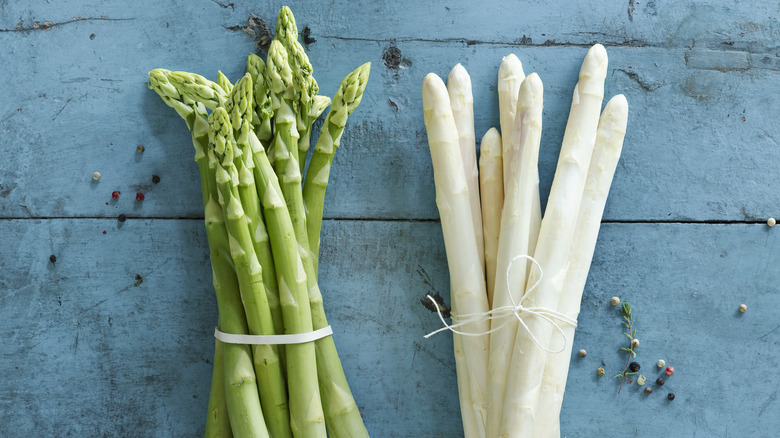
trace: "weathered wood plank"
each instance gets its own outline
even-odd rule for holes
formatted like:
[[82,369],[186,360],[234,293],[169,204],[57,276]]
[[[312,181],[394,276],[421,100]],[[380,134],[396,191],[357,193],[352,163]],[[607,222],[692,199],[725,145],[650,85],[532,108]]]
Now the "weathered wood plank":
[[772,3],[755,4],[736,2],[686,0],[669,4],[654,0],[644,1],[601,2],[594,0],[573,2],[532,0],[507,3],[493,0],[476,3],[463,0],[440,2],[418,2],[411,0],[378,3],[369,1],[335,2],[220,0],[176,0],[150,7],[147,2],[59,5],[54,3],[44,5],[28,0],[9,2],[1,1],[0,29],[28,28],[45,26],[45,22],[62,23],[78,17],[132,18],[139,21],[170,23],[189,33],[200,30],[208,33],[218,28],[244,25],[250,13],[272,23],[279,6],[286,4],[292,8],[302,27],[309,26],[313,38],[362,39],[389,41],[420,40],[429,42],[452,41],[475,44],[514,44],[521,45],[591,44],[595,42],[641,46],[682,46],[695,41],[699,44],[718,46],[726,45],[761,50],[775,48],[780,34],[777,25],[777,10]]
[[[115,217],[119,212],[142,217],[198,217],[202,215],[189,137],[179,118],[145,87],[146,71],[157,66],[194,71],[213,77],[220,68],[233,79],[241,75],[246,54],[254,43],[244,32],[224,29],[234,15],[252,8],[244,3],[224,8],[211,1],[196,7],[146,7],[140,2],[128,9],[104,4],[99,14],[124,21],[94,20],[68,21],[70,16],[90,17],[86,11],[36,8],[24,4],[4,5],[4,17],[20,17],[28,25],[33,18],[67,20],[49,29],[0,33],[3,49],[0,82],[14,84],[0,101],[0,145],[5,155],[0,167],[0,217]],[[606,92],[627,94],[631,109],[626,147],[606,215],[609,220],[754,221],[777,213],[780,191],[772,190],[773,170],[780,161],[776,115],[779,108],[773,96],[780,76],[777,55],[735,46],[681,46],[673,42],[662,47],[609,47],[611,65]],[[337,157],[325,215],[335,218],[435,218],[434,191],[420,107],[419,81],[429,70],[445,75],[454,63],[462,62],[472,74],[476,96],[477,130],[480,134],[497,123],[495,79],[500,58],[514,50],[529,69],[539,72],[546,85],[545,131],[540,162],[543,198],[548,191],[579,62],[587,49],[577,46],[512,46],[504,44],[465,45],[456,41],[428,41],[428,37],[396,42],[321,37],[308,47],[323,93],[333,94],[342,76],[366,59],[375,65],[365,100],[350,122]],[[317,16],[320,23],[350,22],[384,10],[379,6],[344,15],[299,7],[303,24]],[[433,12],[404,22],[404,27],[421,33]],[[745,41],[763,41],[752,32],[735,30],[724,35]],[[391,21],[421,9],[410,6],[388,16]],[[671,16],[686,16],[685,10],[700,10],[690,4],[667,12]],[[361,24],[353,32],[390,32]],[[391,47],[397,48],[389,69],[383,58]],[[748,11],[736,6],[728,18],[736,20]],[[113,189],[124,193],[117,204],[109,199]],[[143,204],[133,201],[138,190],[147,195]],[[95,169],[104,175],[98,184],[90,180]],[[776,32],[758,23],[755,32]],[[143,155],[135,153],[136,144],[147,146]],[[768,19],[756,8],[754,20]],[[455,16],[463,15],[463,7],[453,7]],[[689,21],[680,29],[699,29]],[[160,176],[160,184],[151,183],[152,174]]]
[[[119,229],[108,219],[0,221],[1,265],[0,328],[0,369],[6,370],[0,388],[0,435],[196,436],[202,432],[212,355],[211,332],[216,317],[202,224],[196,220],[129,220]],[[657,432],[669,436],[723,433],[768,436],[780,426],[776,411],[776,388],[762,378],[780,359],[776,334],[780,273],[773,262],[780,254],[776,230],[759,225],[607,224],[603,229],[585,295],[574,349],[586,348],[587,358],[573,358],[563,415],[563,433],[567,436],[611,436],[615,430],[635,430],[639,437]],[[328,312],[348,377],[371,434],[380,437],[460,437],[451,337],[443,333],[425,341],[421,335],[439,326],[438,319],[419,304],[423,294],[440,292],[449,302],[447,272],[439,225],[431,222],[325,221],[320,279]],[[608,300],[616,294],[634,305],[640,344],[638,360],[651,383],[660,373],[653,365],[661,357],[678,370],[663,387],[647,398],[632,384],[616,397],[617,383],[609,377],[621,371],[626,359],[617,349],[624,341],[616,312]],[[608,376],[596,379],[595,371],[600,366],[606,367]],[[675,392],[678,398],[671,404],[664,399],[667,392]],[[741,302],[750,307],[744,315],[736,310]],[[53,265],[48,259],[51,253],[59,256]]]

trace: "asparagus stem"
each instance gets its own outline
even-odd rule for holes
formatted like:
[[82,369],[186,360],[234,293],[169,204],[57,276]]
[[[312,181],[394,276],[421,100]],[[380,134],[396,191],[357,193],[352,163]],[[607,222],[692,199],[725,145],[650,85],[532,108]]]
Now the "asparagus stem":
[[[283,323],[279,301],[278,286],[269,238],[263,219],[253,174],[254,164],[249,139],[248,132],[251,128],[249,121],[253,116],[254,101],[251,74],[247,74],[236,84],[226,106],[226,111],[230,116],[231,123],[238,150],[234,155],[234,165],[238,171],[239,179],[238,190],[243,208],[245,212],[254,250],[262,269],[263,284],[265,288],[272,317],[275,333],[284,333]],[[283,348],[279,349],[280,358],[283,363]]]
[[[488,311],[487,296],[475,238],[466,178],[459,147],[458,136],[447,91],[443,82],[437,75],[430,73],[424,78],[422,97],[425,123],[433,166],[436,191],[436,200],[441,220],[450,277],[453,314],[482,313]],[[467,394],[461,394],[461,412],[465,430],[476,430],[477,437],[484,437],[487,413],[487,385],[489,322],[485,320],[477,320],[463,327],[462,331],[485,335],[465,336],[455,333],[452,337],[459,338],[464,352],[455,356],[458,379],[466,379],[470,388]],[[463,395],[468,395],[471,399],[465,399]]]
[[447,87],[453,115],[458,132],[459,144],[467,182],[470,200],[470,204],[480,262],[484,272],[484,245],[482,219],[479,188],[475,138],[473,100],[471,81],[467,71],[461,64],[457,64],[451,71],[447,80]]
[[480,193],[484,246],[484,252],[487,293],[489,305],[492,309],[496,271],[497,256],[500,228],[501,213],[504,200],[503,172],[501,144],[502,140],[497,128],[491,128],[483,136],[480,145],[479,165]]
[[[513,137],[521,153],[510,154],[511,160],[512,177],[507,180],[506,192],[501,219],[500,234],[498,246],[495,290],[493,301],[493,309],[520,303],[521,297],[525,289],[527,273],[527,261],[516,263],[509,272],[509,281],[506,280],[507,271],[514,257],[518,255],[530,254],[529,250],[532,222],[532,204],[535,190],[538,194],[537,166],[542,127],[543,93],[543,86],[538,74],[532,73],[522,83],[518,94],[517,107]],[[488,411],[494,413],[488,425],[488,436],[497,436],[500,428],[500,420],[504,405],[505,388],[508,377],[514,370],[509,367],[519,323],[516,318],[512,317],[505,320],[494,320],[493,328],[503,326],[491,334],[490,345],[489,382],[490,382]]]
[[[601,220],[609,191],[621,152],[627,123],[628,105],[624,95],[619,95],[612,98],[606,105],[599,119],[598,131],[575,229],[575,233],[570,252],[570,258],[558,311],[575,320],[580,312],[580,304],[598,237]],[[565,335],[568,340],[566,348],[561,354],[548,356],[544,373],[542,387],[535,412],[550,414],[537,419],[533,437],[560,437],[560,425],[559,416],[564,395],[576,327],[566,325],[562,327]]]
[[301,175],[304,174],[307,152],[309,148],[310,130],[313,123],[319,114],[312,118],[312,110],[315,97],[319,90],[318,85],[313,76],[313,68],[302,46],[298,40],[298,29],[292,12],[287,6],[283,6],[278,15],[276,29],[276,37],[287,51],[293,75],[293,85],[296,98],[294,108],[297,116],[296,125],[299,137],[296,155]]
[[[307,287],[307,279],[293,225],[279,182],[260,141],[251,130],[248,134],[253,157],[255,179],[270,237],[272,250],[276,268],[285,332],[289,334],[313,331],[311,311]],[[316,364],[315,347],[313,343],[286,345],[289,401],[290,405],[291,423],[294,436],[307,438],[325,437],[326,433],[319,388]]]
[[[263,269],[257,259],[250,231],[250,225],[243,206],[243,200],[256,204],[257,196],[253,179],[240,181],[239,173],[248,174],[239,156],[235,161],[234,156],[240,153],[235,143],[228,113],[222,108],[217,108],[210,117],[210,160],[215,171],[215,179],[229,237],[230,253],[238,277],[239,287],[250,333],[261,335],[275,335],[274,325],[263,282]],[[270,435],[276,437],[292,437],[289,422],[289,413],[284,378],[277,345],[253,345],[254,365],[261,401]],[[251,93],[251,79],[247,76],[233,88],[237,95]],[[239,190],[241,186],[252,190],[248,197],[242,198]],[[240,173],[235,164],[236,160],[244,171]],[[248,120],[244,120],[245,129],[250,129]],[[240,108],[237,102],[233,109]]]
[[[574,231],[581,200],[596,137],[599,113],[604,93],[604,81],[607,69],[607,55],[603,46],[595,45],[588,52],[581,67],[578,84],[575,88],[571,108],[551,189],[534,256],[544,271],[537,288],[525,299],[523,306],[557,309]],[[542,340],[549,340],[554,330],[549,323],[536,315],[525,314],[523,318],[528,330],[519,327],[511,364],[514,372],[510,374],[507,383],[504,418],[501,431],[520,437],[532,437],[535,418],[535,409],[548,353],[535,344],[529,333]],[[528,281],[529,285],[535,283],[536,271],[532,271]]]
[[232,438],[232,431],[230,425],[225,396],[223,350],[223,345],[220,341],[215,339],[215,351],[213,363],[213,370],[207,410],[208,414],[205,430],[204,438]]
[[317,272],[321,229],[325,196],[331,166],[336,150],[340,144],[342,134],[348,117],[360,104],[370,74],[370,63],[365,63],[346,76],[343,80],[333,100],[331,108],[326,117],[313,153],[303,186],[303,197],[308,215],[307,230],[309,247],[313,258],[314,271]]

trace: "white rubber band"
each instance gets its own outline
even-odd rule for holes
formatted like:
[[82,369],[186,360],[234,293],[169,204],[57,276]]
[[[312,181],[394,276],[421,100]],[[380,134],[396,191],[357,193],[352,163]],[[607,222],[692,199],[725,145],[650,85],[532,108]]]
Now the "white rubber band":
[[308,333],[277,335],[242,335],[225,333],[216,328],[215,329],[214,337],[224,343],[235,344],[258,345],[271,345],[294,344],[298,344],[310,342],[332,335],[333,331],[330,325]]

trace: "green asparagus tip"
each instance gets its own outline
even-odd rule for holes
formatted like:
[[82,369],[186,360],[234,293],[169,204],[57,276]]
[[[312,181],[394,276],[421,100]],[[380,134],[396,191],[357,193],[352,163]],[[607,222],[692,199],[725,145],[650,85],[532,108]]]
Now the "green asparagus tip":
[[[279,41],[273,40],[270,45],[268,53],[266,73],[267,77],[268,86],[272,95],[278,95],[285,92],[291,86],[292,80],[292,72],[288,60],[288,55],[287,51]],[[275,109],[277,102],[273,102],[271,107]]]
[[294,16],[291,10],[288,6],[282,6],[278,14],[276,28],[276,32],[277,38],[283,39],[289,37],[297,40],[298,35],[298,31]]
[[232,136],[232,126],[230,122],[228,113],[221,107],[214,110],[209,117],[209,142],[215,153],[220,156],[232,154],[228,144],[229,136]]
[[360,103],[369,78],[371,63],[367,62],[355,70],[343,80],[339,91],[343,91],[342,97],[348,108],[348,114],[351,114]]
[[253,99],[254,87],[251,74],[247,73],[234,87],[232,94],[231,92],[232,109],[230,112],[231,121],[232,125],[238,129],[244,119],[252,120],[252,111],[254,107]]

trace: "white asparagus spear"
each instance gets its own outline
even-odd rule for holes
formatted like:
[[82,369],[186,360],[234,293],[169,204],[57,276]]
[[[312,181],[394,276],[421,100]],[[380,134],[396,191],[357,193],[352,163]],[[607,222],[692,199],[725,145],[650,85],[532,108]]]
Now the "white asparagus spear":
[[[546,210],[541,225],[534,257],[543,270],[538,287],[522,302],[525,307],[556,309],[564,281],[574,229],[596,137],[607,67],[607,54],[603,46],[595,45],[588,51],[581,68],[578,83],[574,90],[572,105]],[[541,344],[550,339],[553,332],[552,324],[536,315],[523,312],[522,316],[527,328],[519,326],[511,364],[512,373],[508,377],[501,432],[500,437],[532,437],[535,410],[548,353],[534,343],[531,333]],[[537,282],[538,272],[534,268],[528,278],[529,285]],[[560,339],[548,348],[555,351],[563,343]]]
[[[430,73],[424,78],[422,96],[425,122],[432,159],[436,192],[436,201],[441,221],[450,276],[451,299],[453,314],[479,313],[488,311],[485,283],[479,261],[472,219],[468,188],[460,151],[457,132],[446,87],[437,75]],[[461,398],[461,411],[465,430],[475,430],[475,434],[466,437],[484,437],[485,430],[488,335],[472,336],[463,336],[453,333],[454,338],[460,338],[462,352],[455,348],[455,358],[458,379],[466,379],[469,386],[468,399]],[[485,333],[489,330],[488,320],[480,320],[461,327],[462,332]]]
[[487,293],[489,306],[492,308],[501,217],[504,199],[502,152],[502,140],[497,128],[490,128],[483,136],[480,144],[479,169],[480,194],[482,219]]
[[461,154],[469,192],[472,217],[480,262],[482,268],[484,271],[484,246],[477,163],[474,124],[473,97],[470,77],[465,69],[461,64],[457,64],[451,71],[447,80],[447,88],[453,115],[457,129]]
[[516,114],[518,93],[522,82],[525,78],[521,61],[513,54],[509,54],[503,58],[499,68],[497,88],[499,100],[499,110],[502,141],[503,175],[506,194],[506,188],[510,173],[508,169],[511,159],[507,151],[513,143],[512,134]]
[[[531,73],[522,83],[519,93],[513,138],[518,144],[522,154],[514,153],[510,165],[513,177],[508,180],[501,219],[493,310],[512,305],[512,298],[518,305],[525,288],[526,276],[526,262],[515,263],[512,267],[509,283],[513,290],[508,290],[506,278],[507,268],[515,256],[528,254],[532,223],[531,208],[535,192],[538,199],[538,173],[537,166],[542,127],[543,93],[543,83],[536,73]],[[518,320],[513,315],[500,319],[493,319],[492,328],[502,327],[492,333],[490,339],[490,355],[488,373],[488,416],[487,437],[496,437],[499,431],[505,391],[511,357],[517,331]]]
[[[569,257],[569,263],[563,290],[558,307],[559,312],[575,320],[580,312],[580,304],[597,241],[601,220],[609,191],[621,152],[627,124],[628,104],[623,94],[612,98],[607,104],[600,117],[597,136],[578,216]],[[568,342],[564,352],[554,355],[549,355],[544,372],[542,385],[536,409],[537,414],[533,436],[540,438],[560,438],[560,429],[559,416],[564,394],[575,332],[575,327],[568,325],[562,327]]]

